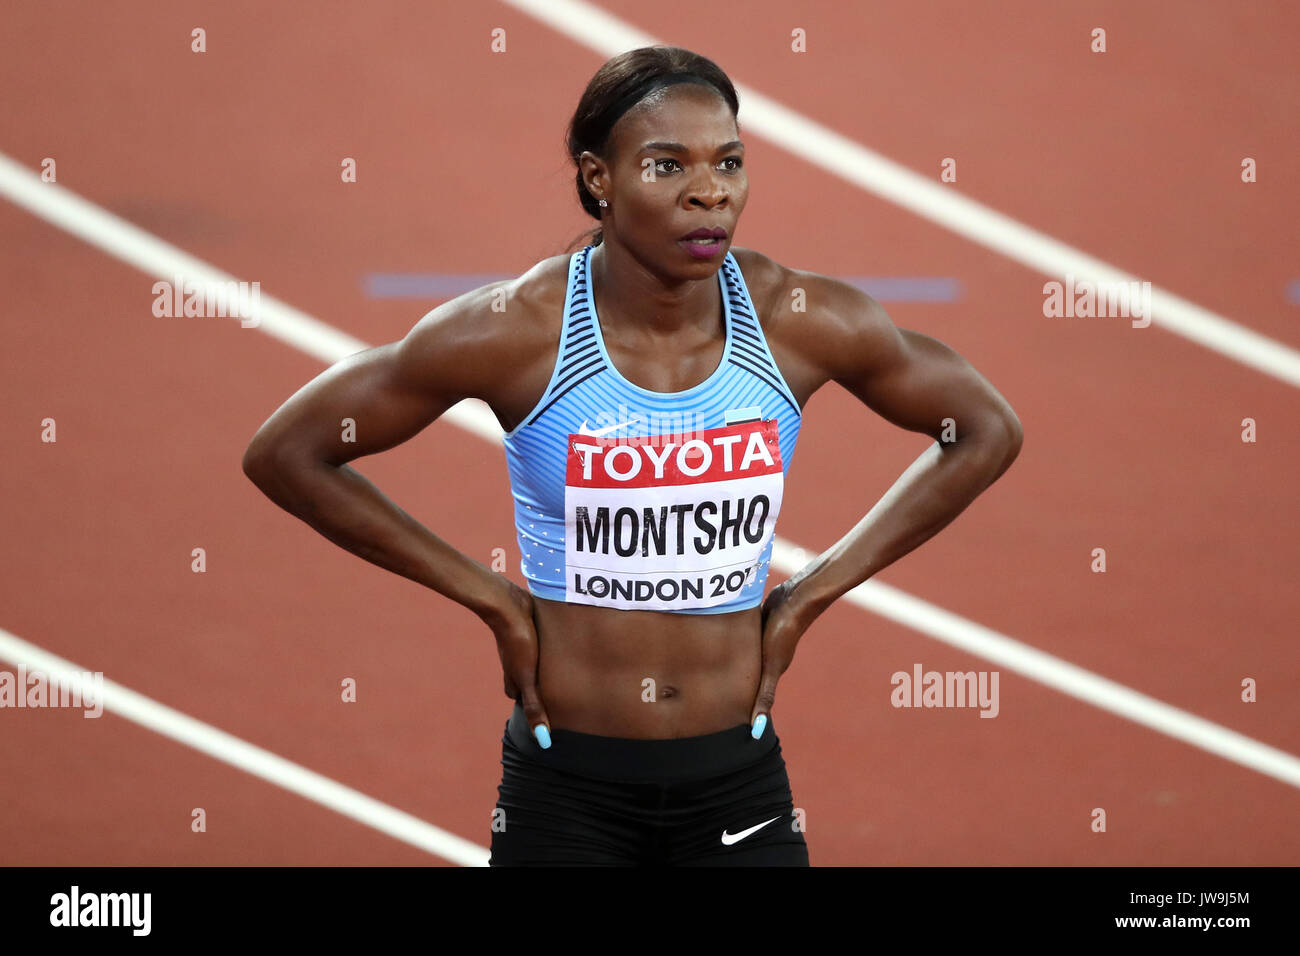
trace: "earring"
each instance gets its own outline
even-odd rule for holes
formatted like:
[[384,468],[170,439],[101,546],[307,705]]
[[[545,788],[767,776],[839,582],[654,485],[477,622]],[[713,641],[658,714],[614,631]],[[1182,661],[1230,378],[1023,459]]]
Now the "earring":
[[601,207],[608,207],[608,201],[602,197],[597,204]]

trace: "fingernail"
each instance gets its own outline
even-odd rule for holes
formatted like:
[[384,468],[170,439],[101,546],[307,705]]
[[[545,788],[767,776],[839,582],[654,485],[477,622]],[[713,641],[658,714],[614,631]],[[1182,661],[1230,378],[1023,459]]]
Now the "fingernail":
[[534,727],[534,733],[538,742],[543,749],[549,749],[551,745],[551,741],[548,729],[545,724],[539,724]]
[[766,714],[759,714],[755,720],[752,727],[751,734],[752,738],[757,740],[762,737],[766,727],[768,719]]

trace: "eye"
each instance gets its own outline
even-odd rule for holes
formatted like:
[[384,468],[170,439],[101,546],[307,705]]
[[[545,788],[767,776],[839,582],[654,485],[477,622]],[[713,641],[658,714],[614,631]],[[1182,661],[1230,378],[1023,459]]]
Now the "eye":
[[667,158],[660,159],[655,162],[655,166],[656,172],[668,173],[671,170],[666,170],[660,169],[661,164],[668,163],[676,163],[676,159]]
[[723,163],[734,163],[735,165],[728,168],[729,171],[735,171],[740,169],[743,165],[743,159],[739,156],[730,156],[723,160]]

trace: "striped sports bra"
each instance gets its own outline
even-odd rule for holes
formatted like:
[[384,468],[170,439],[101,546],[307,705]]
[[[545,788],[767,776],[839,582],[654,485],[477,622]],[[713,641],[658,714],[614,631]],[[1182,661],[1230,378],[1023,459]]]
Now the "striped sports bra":
[[705,614],[744,610],[761,604],[784,485],[801,422],[801,411],[770,352],[738,264],[729,250],[718,273],[725,309],[726,341],[720,365],[702,382],[684,391],[665,393],[645,389],[622,377],[606,350],[591,293],[592,245],[571,255],[561,337],[552,376],[538,403],[503,439],[512,492],[522,572],[534,597],[610,608]]

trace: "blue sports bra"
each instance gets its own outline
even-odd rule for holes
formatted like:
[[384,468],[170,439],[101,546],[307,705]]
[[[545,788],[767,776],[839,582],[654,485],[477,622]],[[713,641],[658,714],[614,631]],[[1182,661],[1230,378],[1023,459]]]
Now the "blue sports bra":
[[770,353],[738,264],[729,250],[718,274],[725,307],[726,341],[720,364],[706,380],[682,392],[664,393],[645,389],[624,378],[614,366],[604,345],[591,294],[591,245],[571,255],[561,338],[550,382],[534,408],[503,439],[512,492],[522,571],[532,595],[551,600],[613,608],[703,614],[728,613],[761,604],[784,484],[800,426],[802,412]]

